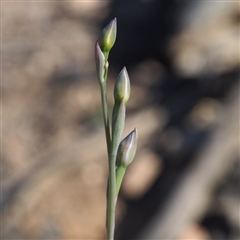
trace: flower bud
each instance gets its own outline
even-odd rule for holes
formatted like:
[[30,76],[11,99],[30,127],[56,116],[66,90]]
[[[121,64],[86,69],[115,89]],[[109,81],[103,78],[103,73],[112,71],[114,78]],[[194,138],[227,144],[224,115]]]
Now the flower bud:
[[102,34],[102,36],[100,40],[101,45],[100,43],[101,48],[104,53],[110,51],[114,44],[116,39],[117,25],[116,26],[117,19],[115,18],[103,29]]
[[137,141],[138,135],[136,127],[131,133],[122,140],[119,146],[117,154],[117,165],[120,165],[126,167],[131,163],[135,156],[137,147]]
[[98,76],[99,81],[100,83],[104,81],[105,65],[105,57],[103,53],[100,48],[99,44],[97,41],[95,48],[95,56],[96,68]]
[[121,101],[123,100],[125,104],[126,104],[129,99],[130,95],[130,80],[127,71],[125,66],[119,74],[116,81],[114,89],[114,95],[115,103],[120,104]]

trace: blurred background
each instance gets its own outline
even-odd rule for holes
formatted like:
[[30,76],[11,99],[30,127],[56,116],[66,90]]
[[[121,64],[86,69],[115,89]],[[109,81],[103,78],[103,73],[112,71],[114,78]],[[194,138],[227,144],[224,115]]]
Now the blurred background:
[[116,222],[116,239],[215,239],[240,239],[239,196],[239,51],[239,30],[240,10],[238,2],[228,1],[165,1],[93,1],[65,2],[49,1],[1,2],[2,38],[2,126],[1,193],[2,239],[105,239],[105,204],[107,173],[107,155],[101,111],[100,92],[95,70],[94,46],[104,26],[116,16],[118,23],[117,41],[110,55],[110,66],[108,83],[109,105],[113,105],[112,92],[117,75],[125,65],[128,70],[132,87],[131,97],[127,107],[127,116],[124,137],[136,126],[139,132],[139,142],[136,158],[127,171],[117,205]]

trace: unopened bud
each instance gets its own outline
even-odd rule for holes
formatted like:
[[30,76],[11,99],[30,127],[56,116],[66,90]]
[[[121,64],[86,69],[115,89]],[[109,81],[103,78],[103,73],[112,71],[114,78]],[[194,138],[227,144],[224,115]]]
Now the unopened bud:
[[114,89],[114,95],[115,103],[118,104],[123,100],[125,104],[126,104],[129,99],[130,95],[130,80],[125,66],[119,74],[116,81]]
[[117,165],[121,165],[125,167],[127,167],[133,160],[135,156],[137,147],[137,141],[138,135],[136,127],[131,133],[122,140],[119,146],[117,154]]
[[115,18],[103,29],[102,34],[102,36],[100,40],[101,46],[102,51],[105,53],[105,52],[109,52],[113,46],[115,42],[116,38],[117,26],[116,21],[117,23],[117,19]]
[[97,41],[95,48],[95,56],[96,68],[98,76],[99,81],[100,83],[104,81],[105,65],[105,57],[101,49],[100,48],[99,44]]

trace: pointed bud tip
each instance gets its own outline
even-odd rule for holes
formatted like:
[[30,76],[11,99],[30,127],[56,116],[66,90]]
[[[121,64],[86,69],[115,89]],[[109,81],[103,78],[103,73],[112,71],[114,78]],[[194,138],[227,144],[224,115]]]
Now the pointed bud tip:
[[112,21],[114,24],[117,24],[117,18],[115,16]]
[[110,25],[114,25],[115,28],[117,24],[117,18],[116,17],[112,19],[108,25],[109,26]]
[[102,52],[99,44],[99,41],[97,41],[95,45],[95,51],[100,52]]
[[136,126],[133,131],[133,133],[134,131],[136,135],[138,138],[138,132]]
[[131,134],[134,138],[135,137],[136,142],[138,138],[138,132],[136,126],[134,129],[129,135]]
[[121,71],[120,73],[124,73],[122,72],[127,73],[127,69],[126,66],[124,66]]
[[96,41],[95,45],[95,49],[98,51],[102,52],[100,46],[99,41]]
[[124,77],[129,79],[129,77],[126,67],[124,66],[121,72],[121,73],[125,75],[126,76]]

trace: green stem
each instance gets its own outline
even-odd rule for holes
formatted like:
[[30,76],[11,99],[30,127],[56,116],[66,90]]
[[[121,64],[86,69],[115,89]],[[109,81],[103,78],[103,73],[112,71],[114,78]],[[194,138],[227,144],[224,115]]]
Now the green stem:
[[112,143],[110,156],[109,161],[109,177],[108,188],[109,186],[107,205],[107,240],[113,240],[114,238],[115,217],[115,208],[117,199],[116,190],[116,159],[118,147],[119,145],[118,134],[117,134],[113,132],[112,135]]
[[110,152],[111,142],[110,128],[108,112],[107,100],[106,87],[106,80],[104,83],[100,84],[101,90],[101,94],[102,106],[104,122],[106,138],[108,154],[108,156]]
[[124,175],[125,175],[126,167],[125,167],[121,165],[117,167],[116,172],[116,196],[118,196],[119,192],[122,182]]
[[112,145],[112,143],[110,131],[110,125],[109,118],[107,101],[106,82],[107,77],[108,73],[108,64],[106,60],[105,68],[104,81],[101,81],[100,88],[101,86],[101,94],[102,106],[104,122],[106,138],[108,154],[109,166],[108,192],[107,201],[107,218],[106,222],[107,240],[114,240],[115,218],[115,214],[116,192],[116,170],[115,163],[116,159],[117,147]]
[[114,236],[115,220],[115,215],[116,195],[116,178],[115,167],[116,151],[112,151],[115,149],[112,149],[109,161],[109,171],[108,190],[107,209],[107,227],[106,225],[107,231],[107,240],[114,240]]

